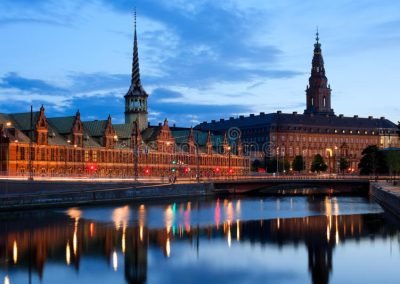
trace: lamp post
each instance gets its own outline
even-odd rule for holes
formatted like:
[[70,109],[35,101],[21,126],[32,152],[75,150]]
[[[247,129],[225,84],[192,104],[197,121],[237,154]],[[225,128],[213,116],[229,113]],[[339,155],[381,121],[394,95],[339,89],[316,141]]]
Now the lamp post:
[[135,137],[134,135],[135,142],[134,140],[133,155],[134,177],[134,181],[137,181],[138,177],[138,134],[136,130],[135,132]]
[[28,167],[29,175],[28,180],[33,181],[33,176],[32,157],[32,151],[33,147],[32,143],[33,125],[33,108],[31,104],[30,115],[30,121],[29,140],[29,148],[28,163]]

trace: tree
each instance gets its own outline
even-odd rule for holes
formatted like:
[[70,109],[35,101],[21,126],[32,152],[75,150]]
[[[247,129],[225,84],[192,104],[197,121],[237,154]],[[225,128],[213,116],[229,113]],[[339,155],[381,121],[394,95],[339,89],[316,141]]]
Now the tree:
[[304,170],[304,161],[303,156],[299,155],[296,155],[292,163],[292,167],[294,171],[296,171],[300,172]]
[[343,175],[344,173],[344,171],[348,169],[350,165],[349,160],[345,158],[341,157],[343,158],[340,158],[339,165],[340,170],[342,173]]
[[360,170],[360,174],[363,175],[380,174],[384,174],[388,172],[387,161],[386,163],[386,158],[382,151],[379,151],[378,147],[375,145],[370,145],[365,148],[362,152],[362,157],[358,165],[358,167]]
[[392,150],[389,150],[385,151],[388,170],[389,175],[397,175],[400,171],[400,151]]
[[318,155],[315,155],[311,165],[311,171],[314,172],[320,173],[322,171],[326,171],[328,167],[325,163],[323,158],[320,154],[316,154]]

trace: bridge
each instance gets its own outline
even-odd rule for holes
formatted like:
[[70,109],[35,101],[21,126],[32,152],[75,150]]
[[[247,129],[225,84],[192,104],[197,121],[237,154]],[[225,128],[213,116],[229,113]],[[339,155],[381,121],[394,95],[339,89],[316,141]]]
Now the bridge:
[[372,177],[350,176],[282,176],[280,177],[264,177],[241,179],[233,179],[221,181],[214,181],[215,192],[221,194],[277,194],[299,194],[303,195],[312,194],[367,194],[369,187],[369,183]]

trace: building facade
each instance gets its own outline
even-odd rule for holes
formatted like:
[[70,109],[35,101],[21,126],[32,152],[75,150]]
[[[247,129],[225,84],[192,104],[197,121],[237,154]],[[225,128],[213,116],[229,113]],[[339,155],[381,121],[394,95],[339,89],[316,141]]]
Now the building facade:
[[356,115],[352,117],[346,117],[342,115],[336,115],[331,107],[331,89],[326,76],[319,38],[317,34],[312,63],[311,75],[309,79],[309,84],[306,89],[306,108],[303,114],[278,112],[266,114],[262,112],[258,115],[252,114],[248,117],[242,116],[238,118],[221,119],[218,121],[204,122],[194,127],[200,130],[210,129],[214,131],[234,131],[240,133],[243,144],[245,154],[252,155],[254,159],[276,158],[292,162],[296,155],[301,155],[305,161],[305,166],[309,171],[313,158],[317,153],[323,156],[330,172],[339,172],[339,161],[343,158],[350,162],[349,171],[357,172],[362,150],[371,145],[376,145],[382,148],[399,147],[399,139],[397,134],[398,126],[384,117],[378,118],[361,118]]
[[113,124],[110,115],[106,120],[82,121],[79,110],[74,116],[60,117],[47,117],[43,105],[38,112],[15,113],[9,114],[0,113],[0,171],[2,175],[17,176],[69,176],[120,177],[155,176],[214,177],[230,175],[242,175],[249,172],[250,164],[248,157],[243,157],[240,139],[232,140],[213,132],[185,128],[169,127],[167,119],[161,124],[153,126],[148,123],[147,100],[148,96],[141,83],[135,18],[135,22],[131,84],[125,96],[125,124]]

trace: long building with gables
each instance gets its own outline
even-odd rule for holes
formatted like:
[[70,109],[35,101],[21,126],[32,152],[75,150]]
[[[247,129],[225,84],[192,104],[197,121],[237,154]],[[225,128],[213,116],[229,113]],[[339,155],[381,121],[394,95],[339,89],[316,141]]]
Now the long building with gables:
[[149,125],[148,120],[148,95],[141,84],[135,15],[135,21],[131,85],[125,96],[125,124],[113,124],[111,116],[104,120],[82,121],[79,110],[73,116],[59,117],[47,117],[43,105],[36,111],[21,113],[0,113],[0,174],[10,176],[69,176],[122,177],[153,176],[214,177],[230,175],[240,175],[248,173],[250,169],[250,160],[244,156],[240,139],[229,139],[226,134],[219,132],[214,133],[207,130],[196,130],[189,128],[170,127],[167,120],[157,125]]

